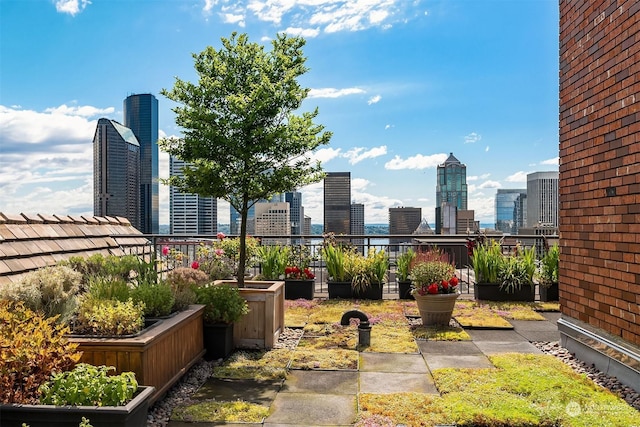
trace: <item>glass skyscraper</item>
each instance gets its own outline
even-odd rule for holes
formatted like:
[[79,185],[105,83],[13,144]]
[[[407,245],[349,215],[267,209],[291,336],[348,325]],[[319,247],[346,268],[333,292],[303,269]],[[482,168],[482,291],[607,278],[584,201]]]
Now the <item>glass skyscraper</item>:
[[98,122],[93,141],[94,193],[94,215],[99,216],[126,217],[136,229],[140,230],[140,146],[137,139],[132,130],[113,120],[101,118]]
[[132,130],[137,138],[140,145],[140,212],[141,218],[139,231],[146,234],[157,234],[159,230],[159,195],[158,134],[158,102],[153,94],[135,94],[127,97],[123,102],[124,120],[124,125]]
[[467,210],[467,200],[466,165],[462,164],[451,152],[450,155],[445,162],[437,167],[436,203],[436,207],[441,207],[445,203],[455,206],[459,210]]
[[518,218],[519,214],[523,211],[520,208],[519,204],[523,197],[526,197],[527,191],[526,189],[498,189],[495,200],[495,229],[505,233],[516,234],[518,231],[519,226],[522,226],[522,220]]

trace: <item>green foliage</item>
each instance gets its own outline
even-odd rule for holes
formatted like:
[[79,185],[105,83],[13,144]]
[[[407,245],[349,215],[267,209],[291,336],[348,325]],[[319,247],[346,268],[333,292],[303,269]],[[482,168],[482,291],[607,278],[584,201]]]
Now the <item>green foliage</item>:
[[269,407],[240,400],[234,401],[205,401],[192,404],[185,406],[179,406],[175,408],[171,416],[171,421],[182,421],[211,424],[212,423],[218,424],[222,422],[227,423],[261,423],[269,414]]
[[149,284],[143,283],[132,289],[130,293],[131,297],[134,303],[142,303],[144,306],[144,317],[160,317],[169,315],[172,311],[175,301],[174,295],[171,286],[165,283],[155,284]]
[[219,323],[232,323],[240,320],[243,316],[249,312],[247,301],[241,295],[238,288],[223,284],[200,287],[195,289],[197,304],[205,304],[204,317],[204,322],[208,324]]
[[520,290],[523,286],[534,286],[533,278],[536,268],[535,246],[528,249],[518,249],[517,254],[511,256],[505,257],[504,261],[498,275],[498,282],[501,283],[500,289],[510,293]]
[[163,89],[161,93],[179,105],[174,108],[177,123],[184,131],[184,138],[166,138],[159,142],[163,150],[189,164],[180,174],[169,178],[166,182],[184,192],[222,198],[228,201],[241,215],[239,262],[237,274],[240,285],[244,284],[246,227],[249,208],[259,200],[321,180],[324,176],[319,162],[312,163],[309,153],[329,142],[332,134],[323,131],[323,126],[313,123],[317,110],[296,115],[308,93],[296,80],[307,71],[302,50],[304,39],[280,34],[273,40],[271,52],[265,51],[263,46],[249,42],[247,35],[233,33],[229,39],[221,38],[222,46],[218,51],[210,46],[200,53],[193,55],[198,79],[197,85],[177,78],[172,90]]
[[399,255],[396,260],[396,277],[398,281],[405,281],[409,280],[410,267],[411,263],[416,256],[416,252],[410,247],[407,251]]
[[145,262],[141,261],[136,255],[125,255],[121,256],[113,255],[109,255],[105,256],[99,253],[86,258],[76,256],[60,262],[59,264],[68,266],[81,273],[83,277],[82,283],[87,285],[92,277],[111,277],[120,279],[125,282],[129,282],[133,278],[140,274],[143,269],[148,267]]
[[166,278],[165,282],[171,287],[174,298],[174,305],[173,310],[178,311],[183,310],[196,301],[196,297],[193,288],[202,286],[209,281],[209,275],[200,269],[195,269],[188,267],[179,267],[168,272]]
[[289,253],[289,249],[287,246],[271,245],[260,246],[259,251],[258,250],[261,263],[262,275],[264,279],[273,280],[284,277],[285,269],[288,265]]
[[389,265],[388,257],[383,249],[378,251],[374,248],[371,248],[366,257],[355,251],[349,251],[345,253],[345,269],[351,278],[352,287],[355,292],[363,292],[373,284],[382,284],[386,279],[387,272]]
[[23,302],[26,307],[34,311],[40,311],[47,317],[60,316],[59,321],[64,322],[68,320],[76,309],[77,301],[77,295],[80,290],[82,275],[68,266],[56,265],[35,270],[25,275],[21,282],[0,286],[0,298],[4,298]]
[[74,327],[74,332],[81,334],[112,336],[117,336],[134,334],[142,330],[144,323],[144,303],[135,303],[130,299],[125,302],[116,300],[98,299],[89,296],[81,299],[76,320]]
[[96,275],[89,278],[87,294],[94,299],[106,299],[115,300],[123,302],[128,300],[130,297],[131,288],[125,280],[120,277],[108,275],[104,276],[100,275]]
[[295,266],[302,270],[309,267],[311,262],[314,258],[311,254],[310,246],[301,244],[293,244],[288,246],[289,250],[287,264],[287,266]]
[[77,406],[122,406],[131,400],[138,387],[134,372],[125,372],[118,375],[109,375],[109,371],[115,371],[115,367],[100,366],[98,367],[80,362],[73,370],[59,373],[54,373],[49,381],[40,387],[41,397],[39,401],[43,404],[62,406],[68,405]]
[[498,283],[499,274],[505,262],[505,258],[502,253],[501,245],[497,242],[493,240],[481,244],[475,247],[471,256],[471,261],[475,276],[476,283]]
[[324,244],[321,251],[330,280],[338,282],[344,282],[351,281],[352,277],[347,269],[347,255],[351,250],[344,247],[338,244]]
[[550,247],[543,257],[540,264],[540,284],[543,286],[550,286],[555,283],[558,283],[559,263],[559,245],[556,243]]
[[41,313],[35,312],[25,307],[21,302],[6,300],[0,300],[0,403],[17,403],[30,404],[37,403],[39,395],[38,389],[49,377],[53,371],[64,371],[73,367],[80,359],[81,353],[77,352],[77,344],[69,343],[65,337],[69,331],[68,327],[58,324],[55,317],[45,318]]
[[427,286],[433,283],[439,284],[440,282],[449,280],[455,275],[455,267],[449,262],[438,260],[430,261],[416,263],[412,268],[409,277],[413,286],[418,287]]

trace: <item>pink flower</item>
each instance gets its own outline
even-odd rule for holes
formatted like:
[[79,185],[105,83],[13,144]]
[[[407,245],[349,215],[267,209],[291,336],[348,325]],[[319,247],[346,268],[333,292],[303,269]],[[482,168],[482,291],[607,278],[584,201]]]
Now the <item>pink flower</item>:
[[169,253],[169,247],[167,246],[163,246],[162,249],[162,255],[167,256]]
[[216,256],[220,257],[224,255],[224,250],[219,248],[217,250],[216,248],[214,252]]
[[217,239],[222,240],[226,237],[224,233],[220,232],[218,232],[217,235]]
[[198,269],[199,267],[199,263],[197,261],[193,261],[191,265],[191,268],[194,269]]

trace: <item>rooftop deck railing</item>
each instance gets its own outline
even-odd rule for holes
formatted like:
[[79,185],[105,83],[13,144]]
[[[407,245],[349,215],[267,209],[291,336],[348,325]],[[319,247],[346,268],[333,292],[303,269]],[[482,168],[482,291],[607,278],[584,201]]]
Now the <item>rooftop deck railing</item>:
[[[349,242],[359,251],[364,254],[373,249],[385,251],[389,255],[390,265],[383,293],[389,294],[398,292],[396,277],[396,258],[411,248],[415,251],[424,251],[437,248],[447,254],[456,267],[458,277],[461,283],[460,290],[464,295],[473,292],[472,286],[474,277],[470,263],[467,244],[470,239],[474,239],[477,235],[340,235],[335,238],[343,242]],[[286,236],[253,236],[258,239],[260,245],[302,245],[307,246],[312,257],[310,267],[315,275],[316,293],[327,292],[328,275],[324,261],[320,255],[324,240],[322,236],[316,235]],[[159,258],[164,246],[182,254],[181,265],[187,267],[198,258],[197,249],[201,244],[213,244],[218,238],[214,235],[193,235],[181,234],[145,235],[153,249],[152,252]],[[500,241],[504,254],[512,253],[517,245],[524,248],[536,247],[540,258],[544,252],[544,247],[558,240],[558,236],[524,235],[487,235],[486,238]],[[247,268],[247,272],[252,278],[261,272],[260,262]],[[165,263],[157,263],[159,269],[167,268]],[[238,237],[231,235],[226,239]]]

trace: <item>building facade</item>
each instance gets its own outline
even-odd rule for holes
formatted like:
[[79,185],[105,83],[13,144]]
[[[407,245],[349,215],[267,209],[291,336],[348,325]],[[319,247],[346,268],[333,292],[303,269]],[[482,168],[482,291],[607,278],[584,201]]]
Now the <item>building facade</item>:
[[542,224],[548,226],[558,227],[559,197],[559,172],[555,171],[547,171],[545,172],[536,172],[527,175],[527,228],[535,227]]
[[[365,224],[364,220],[365,216],[365,209],[364,204],[356,203],[352,203],[350,210],[350,234],[355,235],[361,235],[361,236],[365,234]],[[356,239],[351,239],[351,243],[357,246],[362,253],[364,242],[364,238],[354,238]]]
[[495,198],[495,229],[506,234],[517,234],[518,225],[523,223],[518,219],[518,215],[521,211],[517,205],[517,201],[524,195],[526,198],[527,190],[525,189],[498,189]]
[[[284,245],[290,244],[291,225],[289,204],[285,202],[261,202],[255,204],[255,234],[262,237],[262,244],[275,245],[275,244]],[[264,236],[278,236],[272,238]]]
[[342,234],[351,234],[351,202],[350,179],[350,172],[328,172],[324,180],[324,225],[323,229],[325,233],[332,232],[337,235]]
[[[389,235],[408,235],[414,233],[420,225],[422,220],[422,208],[406,207],[398,207],[396,208],[389,208]],[[410,242],[411,238],[396,238],[390,237],[390,244],[394,245],[405,242]]]
[[440,207],[444,203],[448,203],[454,206],[458,209],[467,210],[467,202],[468,198],[466,178],[466,165],[462,164],[451,152],[446,161],[437,167],[436,202],[436,207]]
[[635,388],[640,384],[640,264],[640,157],[640,121],[638,87],[640,80],[640,3],[636,0],[560,1],[560,146],[560,263],[559,288],[562,317],[558,321],[562,345],[583,361]]
[[288,192],[284,194],[284,199],[289,205],[290,214],[291,230],[291,235],[295,236],[303,234],[304,220],[304,209],[302,205],[302,193],[298,192]]
[[[204,197],[197,194],[183,193],[173,186],[171,186],[169,191],[170,201],[170,234],[196,234],[201,235],[208,234],[213,235],[217,233],[217,199],[212,197]],[[188,165],[185,162],[172,156],[170,158],[170,176],[183,176],[182,169]]]
[[159,175],[158,128],[158,102],[153,94],[138,94],[129,96],[123,101],[124,125],[132,130],[137,138],[140,145],[140,213],[141,217],[140,224],[140,232],[148,234],[157,234],[159,230]]
[[93,179],[94,207],[94,216],[126,217],[137,230],[141,231],[140,206],[140,146],[136,137],[132,130],[113,120],[102,118],[98,120],[93,140],[93,163],[94,175]]

